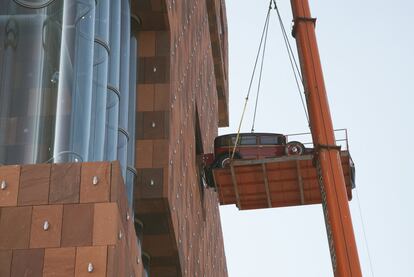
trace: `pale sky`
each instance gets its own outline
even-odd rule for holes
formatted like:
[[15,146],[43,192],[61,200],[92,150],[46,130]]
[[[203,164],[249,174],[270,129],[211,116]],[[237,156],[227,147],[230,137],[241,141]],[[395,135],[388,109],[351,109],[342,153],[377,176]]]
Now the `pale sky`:
[[[414,87],[412,83],[414,70],[414,24],[413,20],[414,2],[406,0],[387,1],[381,0],[351,0],[345,1],[309,0],[313,17],[318,17],[316,30],[334,128],[348,128],[350,139],[350,151],[356,166],[356,183],[359,202],[354,189],[354,197],[350,204],[362,268],[364,276],[387,277],[414,277],[413,261],[414,237],[414,183],[411,174],[414,170],[414,144],[411,140],[414,136]],[[240,211],[234,206],[221,206],[221,213],[229,277],[273,276],[292,277],[319,277],[332,276],[332,271],[321,205],[248,211]],[[255,131],[274,132],[287,134],[308,131],[306,120],[296,88],[274,10],[269,31],[269,39]],[[269,1],[265,0],[227,0],[230,66],[230,127],[219,129],[220,134],[236,132],[254,61]],[[278,5],[290,34],[291,11],[289,0],[279,0]],[[255,97],[251,97],[242,131],[250,131]],[[367,246],[368,244],[374,275],[371,270]],[[365,241],[360,212],[365,226]]]

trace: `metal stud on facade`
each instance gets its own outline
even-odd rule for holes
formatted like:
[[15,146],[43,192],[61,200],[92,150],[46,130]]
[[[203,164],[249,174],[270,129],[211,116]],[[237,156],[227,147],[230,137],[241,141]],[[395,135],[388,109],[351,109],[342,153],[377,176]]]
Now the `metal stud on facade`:
[[92,263],[90,263],[92,262],[88,263],[88,268],[87,269],[88,273],[92,273],[94,271],[94,267]]
[[48,231],[50,227],[50,225],[48,221],[46,220],[43,225],[43,229],[44,231]]
[[7,184],[5,180],[3,180],[2,179],[1,184],[0,186],[1,190],[5,190],[7,188]]

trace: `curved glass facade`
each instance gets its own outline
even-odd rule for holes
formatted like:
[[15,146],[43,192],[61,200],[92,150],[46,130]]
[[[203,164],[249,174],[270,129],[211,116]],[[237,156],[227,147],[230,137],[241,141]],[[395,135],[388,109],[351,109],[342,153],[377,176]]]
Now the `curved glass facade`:
[[122,30],[121,35],[120,78],[120,109],[119,116],[118,139],[118,159],[121,165],[122,173],[125,181],[126,179],[127,157],[127,146],[129,138],[128,127],[129,90],[130,55],[131,18],[130,5],[129,0],[121,0],[121,28]]
[[121,30],[121,1],[110,1],[110,33],[109,39],[110,49],[111,49],[109,58],[108,79],[107,92],[106,115],[105,142],[105,147],[104,160],[115,160],[117,157],[118,129],[119,109],[120,95],[119,88],[120,66],[120,52]]
[[0,24],[3,30],[0,39],[4,44],[0,53],[1,58],[0,123],[0,164],[74,161],[88,160],[88,150],[91,109],[93,42],[95,10],[95,0],[64,1],[60,0],[39,2],[35,1],[2,0],[0,7]]
[[60,55],[60,61],[57,98],[56,121],[55,127],[56,131],[53,158],[53,162],[63,162],[84,161],[88,160],[88,149],[90,136],[92,93],[93,60],[94,46],[95,0],[78,0],[76,1],[64,1],[64,8],[62,30],[62,39]]
[[134,166],[135,164],[135,129],[136,97],[136,87],[137,79],[136,81],[137,71],[137,64],[136,62],[137,58],[138,44],[136,35],[136,28],[134,28],[135,24],[133,22],[131,28],[130,51],[130,61],[129,84],[129,93],[128,122],[128,126],[129,140],[127,146],[127,167],[126,176],[127,192],[130,203],[133,203],[133,190],[137,172]]
[[118,129],[119,108],[120,96],[119,90],[115,87],[108,84],[107,89],[106,118],[105,139],[105,147],[104,160],[116,160],[117,158]]
[[63,1],[45,1],[45,7],[19,5],[13,0],[0,0],[0,164],[21,164],[45,162],[53,156],[54,140],[54,134],[60,58],[60,50],[62,38]]
[[92,104],[92,112],[90,134],[89,160],[94,161],[100,161],[104,159],[105,130],[106,116],[107,91],[108,73],[108,65],[110,49],[109,40],[109,11],[110,5],[109,0],[101,0],[97,2],[95,21],[94,57],[93,64]]
[[0,164],[24,164],[119,160],[127,187],[128,196],[131,203],[136,172],[134,166],[135,117],[137,54],[137,40],[131,32],[131,21],[130,0],[113,1],[109,0],[36,0],[0,0]]

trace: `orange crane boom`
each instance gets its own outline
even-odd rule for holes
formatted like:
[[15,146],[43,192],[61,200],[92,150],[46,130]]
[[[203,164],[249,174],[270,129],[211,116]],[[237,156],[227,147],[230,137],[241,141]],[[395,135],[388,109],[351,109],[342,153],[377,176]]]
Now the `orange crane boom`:
[[333,269],[335,277],[357,277],[362,276],[349,206],[343,171],[340,158],[340,148],[336,146],[333,126],[323,76],[315,32],[315,25],[316,19],[311,17],[308,0],[291,0],[294,26],[293,35],[296,39],[298,51],[304,82],[307,106],[309,114],[311,132],[316,151],[315,161],[318,173],[318,180],[321,192],[323,208]]

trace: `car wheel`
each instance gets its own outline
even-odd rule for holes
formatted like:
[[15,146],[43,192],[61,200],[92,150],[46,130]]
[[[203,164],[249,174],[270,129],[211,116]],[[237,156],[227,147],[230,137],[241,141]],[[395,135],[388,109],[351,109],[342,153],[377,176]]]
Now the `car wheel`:
[[[227,154],[223,154],[220,156],[219,157],[217,161],[217,167],[224,168],[228,167],[230,163],[231,159],[231,154],[229,153],[225,153]],[[240,154],[236,152],[234,155],[234,159],[241,159],[241,158]]]
[[292,141],[292,142],[287,143],[285,150],[286,155],[288,156],[292,156],[301,155],[304,153],[305,149],[304,145],[301,143],[296,141]]

